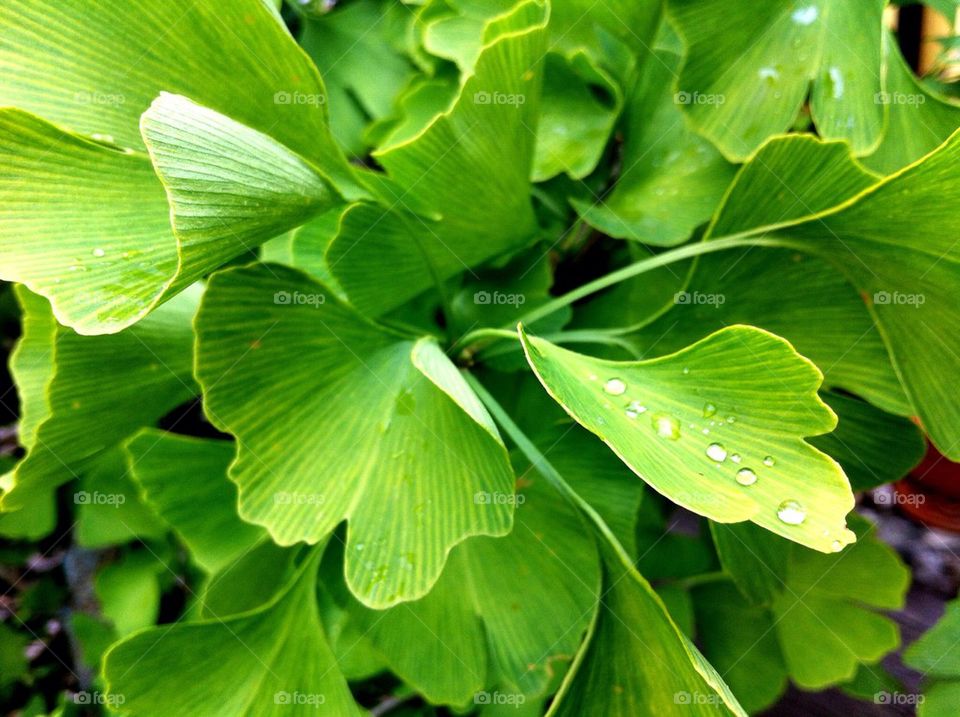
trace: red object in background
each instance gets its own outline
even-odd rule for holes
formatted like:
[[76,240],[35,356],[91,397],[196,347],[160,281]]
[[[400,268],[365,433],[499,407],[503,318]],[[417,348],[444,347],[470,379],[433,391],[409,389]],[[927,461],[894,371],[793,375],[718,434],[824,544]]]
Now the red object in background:
[[927,452],[920,464],[908,476],[895,484],[895,503],[912,518],[925,525],[960,533],[960,463],[954,463],[943,456],[932,444],[928,444]]

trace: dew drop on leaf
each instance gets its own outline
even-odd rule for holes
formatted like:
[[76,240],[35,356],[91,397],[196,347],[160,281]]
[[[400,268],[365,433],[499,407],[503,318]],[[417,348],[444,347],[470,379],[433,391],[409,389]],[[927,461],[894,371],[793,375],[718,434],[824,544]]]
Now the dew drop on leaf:
[[727,451],[724,446],[718,443],[711,443],[706,450],[706,454],[710,459],[719,463],[724,461],[727,456]]
[[97,257],[101,257],[105,256],[105,251],[101,248],[95,248],[92,252],[93,256]]
[[775,461],[773,457],[768,455],[763,460],[763,464],[766,466],[770,467],[774,465]]
[[797,501],[792,499],[784,501],[779,505],[777,513],[778,518],[783,522],[789,525],[800,525],[806,520],[806,512],[802,505]]
[[735,453],[730,456],[731,461],[734,463],[738,464],[742,461],[740,454]]
[[627,388],[626,384],[620,378],[611,378],[604,384],[604,391],[608,394],[616,396],[624,394]]
[[839,552],[843,550],[843,544],[838,540],[834,540],[831,545],[832,552]]
[[634,419],[638,416],[646,412],[647,408],[638,401],[633,401],[625,408],[625,413],[628,418]]
[[713,404],[708,402],[704,405],[703,410],[703,415],[705,418],[709,418],[717,413],[717,407]]
[[751,468],[741,468],[736,474],[735,478],[738,484],[745,486],[750,486],[757,482],[757,475]]
[[678,440],[680,437],[680,424],[674,417],[663,414],[657,414],[652,417],[652,425],[659,436],[672,440]]

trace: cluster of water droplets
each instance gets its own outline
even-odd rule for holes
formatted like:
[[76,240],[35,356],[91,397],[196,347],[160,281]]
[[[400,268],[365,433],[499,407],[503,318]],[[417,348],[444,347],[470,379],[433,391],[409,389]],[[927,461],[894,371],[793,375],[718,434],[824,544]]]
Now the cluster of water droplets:
[[[734,479],[738,485],[745,487],[753,486],[759,479],[757,471],[753,468],[742,464],[743,458],[738,452],[731,453],[722,443],[713,441],[705,449],[706,456],[719,467],[728,460],[738,467],[734,474]],[[681,436],[681,424],[674,416],[660,412],[650,413],[650,425],[660,437],[670,440],[678,440]],[[802,525],[806,519],[806,510],[799,501],[792,499],[782,501],[777,509],[777,518],[786,525]],[[703,405],[703,418],[710,419],[709,426],[728,425],[736,423],[736,417],[732,415],[718,416],[718,408],[714,403],[708,402]],[[620,397],[627,393],[628,387],[625,381],[618,377],[610,377],[603,385],[603,390],[607,395]],[[638,400],[630,400],[623,409],[627,419],[636,420],[649,412],[649,407]],[[767,455],[761,461],[764,467],[771,468],[777,463],[773,456]],[[710,435],[710,427],[704,427],[701,432],[705,435]],[[689,375],[689,367],[683,367],[682,374]],[[842,544],[836,543],[833,548],[837,550],[842,549]],[[597,376],[590,374],[590,380],[597,380]],[[695,424],[690,423],[690,428],[696,428]]]

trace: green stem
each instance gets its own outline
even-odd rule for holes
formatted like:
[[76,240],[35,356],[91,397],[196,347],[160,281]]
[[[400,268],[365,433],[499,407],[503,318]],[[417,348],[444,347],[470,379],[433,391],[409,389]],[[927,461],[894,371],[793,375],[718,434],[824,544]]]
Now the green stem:
[[522,316],[519,322],[528,325],[549,315],[586,297],[622,282],[661,267],[696,256],[743,247],[756,246],[795,248],[795,244],[780,239],[742,234],[715,240],[691,243],[636,262],[581,286],[534,309]]
[[710,584],[718,582],[730,581],[730,575],[722,571],[714,571],[695,575],[684,579],[678,580],[676,584],[686,589],[689,589],[701,585]]
[[[619,348],[635,359],[640,358],[634,346],[628,341],[620,337],[620,330],[614,329],[612,330],[577,330],[544,335],[541,337],[556,344],[575,344],[579,343],[609,345]],[[495,347],[478,349],[475,354],[479,360],[486,360],[509,353],[516,349],[511,345],[499,345]],[[518,339],[520,337],[514,332],[510,332],[509,338]],[[497,334],[497,338],[508,338],[505,334]]]

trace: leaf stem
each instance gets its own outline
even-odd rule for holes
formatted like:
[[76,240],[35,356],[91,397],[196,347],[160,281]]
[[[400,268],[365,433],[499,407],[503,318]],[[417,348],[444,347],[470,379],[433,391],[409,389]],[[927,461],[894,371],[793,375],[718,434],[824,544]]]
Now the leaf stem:
[[693,257],[725,250],[750,246],[759,246],[792,248],[796,246],[786,240],[742,234],[729,236],[721,239],[690,243],[636,262],[581,286],[531,310],[522,316],[518,322],[528,325],[549,315],[581,299],[622,282],[661,267]]
[[562,476],[549,462],[544,455],[517,425],[495,399],[472,373],[465,372],[466,380],[496,421],[533,466],[555,489],[578,509],[588,516],[602,536],[606,539],[624,566],[631,570],[635,569],[633,561],[599,513],[573,490]]

